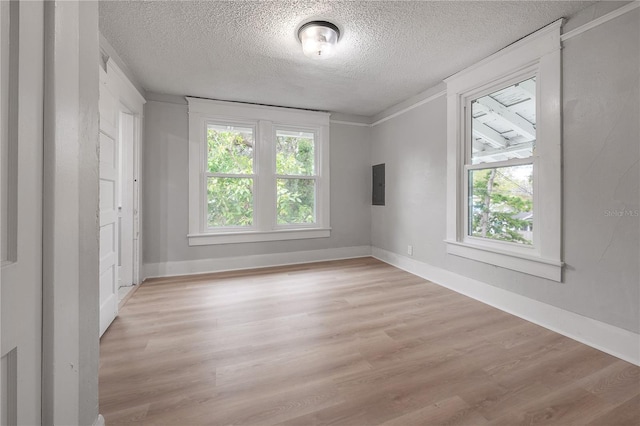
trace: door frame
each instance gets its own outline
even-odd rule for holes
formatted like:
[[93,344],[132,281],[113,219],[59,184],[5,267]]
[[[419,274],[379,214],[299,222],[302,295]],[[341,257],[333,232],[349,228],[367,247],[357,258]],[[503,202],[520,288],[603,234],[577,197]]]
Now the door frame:
[[144,105],[147,101],[131,82],[122,70],[108,54],[105,49],[101,46],[102,63],[100,65],[106,73],[106,78],[110,87],[118,102],[118,121],[120,112],[125,112],[133,116],[134,125],[133,148],[133,216],[133,285],[141,284],[142,258],[142,243],[141,220],[142,214],[141,207],[140,192],[141,158],[141,146],[143,133]]
[[98,163],[99,145],[99,74],[96,65],[99,53],[98,38],[98,2],[56,1],[44,1],[44,40],[45,44],[44,77],[44,135],[45,139],[43,217],[43,338],[42,423],[96,425],[104,422],[98,413],[99,321],[98,313],[99,293]]
[[[134,265],[136,259],[134,249],[134,242],[137,238],[133,225],[135,221],[134,192],[136,181],[134,174],[134,144],[136,128],[135,123],[135,117],[125,105],[119,103],[118,114],[118,208],[117,218],[118,236],[118,288],[137,284]],[[130,245],[130,250],[123,250],[126,244]],[[124,271],[128,272],[128,277],[123,278]],[[131,124],[125,129],[125,121]],[[131,231],[125,235],[125,229]],[[124,226],[125,222],[129,226]]]

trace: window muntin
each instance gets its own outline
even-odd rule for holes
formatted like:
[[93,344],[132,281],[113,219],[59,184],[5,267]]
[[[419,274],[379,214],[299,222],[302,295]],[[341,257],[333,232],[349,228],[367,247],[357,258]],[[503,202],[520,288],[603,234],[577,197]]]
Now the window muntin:
[[252,227],[254,223],[255,155],[255,128],[251,126],[228,123],[214,123],[208,122],[206,128],[206,160],[205,185],[206,229],[227,228],[243,228]]
[[314,224],[316,220],[316,183],[317,177],[315,173],[317,160],[315,153],[315,136],[313,132],[276,128],[276,185],[277,225],[288,225]]

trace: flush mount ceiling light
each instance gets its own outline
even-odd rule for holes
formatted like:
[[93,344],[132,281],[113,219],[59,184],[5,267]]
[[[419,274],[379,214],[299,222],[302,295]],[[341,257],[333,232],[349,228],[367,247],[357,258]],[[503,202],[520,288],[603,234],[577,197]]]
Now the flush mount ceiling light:
[[331,57],[335,52],[335,47],[340,36],[340,32],[337,26],[329,22],[323,21],[313,21],[303,24],[298,31],[298,37],[302,44],[304,54],[308,57],[316,59],[323,59]]

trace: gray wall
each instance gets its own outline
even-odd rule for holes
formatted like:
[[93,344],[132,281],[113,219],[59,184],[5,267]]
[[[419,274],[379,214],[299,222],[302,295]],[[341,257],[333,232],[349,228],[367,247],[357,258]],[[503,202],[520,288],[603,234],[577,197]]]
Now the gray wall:
[[414,258],[441,267],[445,261],[445,247],[443,241],[445,237],[446,211],[445,205],[446,197],[446,96],[441,96],[432,101],[374,127],[373,132],[372,159],[374,164],[385,163],[386,206],[372,206],[372,245],[406,256],[408,245],[413,245]]
[[413,245],[416,259],[558,307],[638,333],[640,329],[640,280],[639,265],[640,218],[631,216],[609,217],[605,211],[639,210],[640,174],[639,86],[640,76],[640,11],[637,9],[566,41],[563,50],[563,99],[564,107],[563,236],[565,268],[564,283],[557,283],[446,254],[445,240],[446,162],[446,100],[444,96],[372,128],[372,163],[387,163],[387,206],[372,208],[372,245],[406,256],[408,243]]
[[370,245],[370,128],[340,124],[331,124],[331,237],[317,239],[189,247],[187,242],[188,222],[188,117],[186,104],[163,102],[151,100],[145,106],[145,117],[143,165],[143,203],[144,263],[156,263],[296,251]]
[[[372,128],[332,124],[331,139],[331,223],[333,230],[331,238],[323,239],[197,247],[187,245],[187,152],[188,122],[186,105],[152,100],[145,105],[145,131],[143,175],[144,263],[155,263],[364,245],[368,244],[406,256],[408,244],[414,245],[413,258],[561,308],[635,332],[640,332],[640,281],[639,262],[640,218],[630,216],[616,217],[606,216],[605,211],[636,211],[639,207],[639,182],[640,132],[638,127],[640,13],[637,9],[564,42],[563,52],[563,84],[564,110],[563,233],[565,276],[562,284],[446,254],[444,242],[446,217],[446,98],[442,96]],[[370,206],[370,164],[386,163],[386,206]],[[567,23],[571,29],[609,11],[608,4],[598,3]],[[420,97],[426,97],[444,89],[441,84]]]

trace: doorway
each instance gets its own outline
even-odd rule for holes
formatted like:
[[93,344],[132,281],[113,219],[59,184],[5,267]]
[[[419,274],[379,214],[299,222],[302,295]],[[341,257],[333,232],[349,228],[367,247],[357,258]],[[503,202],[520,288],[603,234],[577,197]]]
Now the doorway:
[[141,123],[144,99],[112,60],[108,59],[100,71],[100,217],[100,336],[116,317],[120,300],[140,282],[139,271],[140,250],[139,239],[139,204],[138,175],[140,160]]

